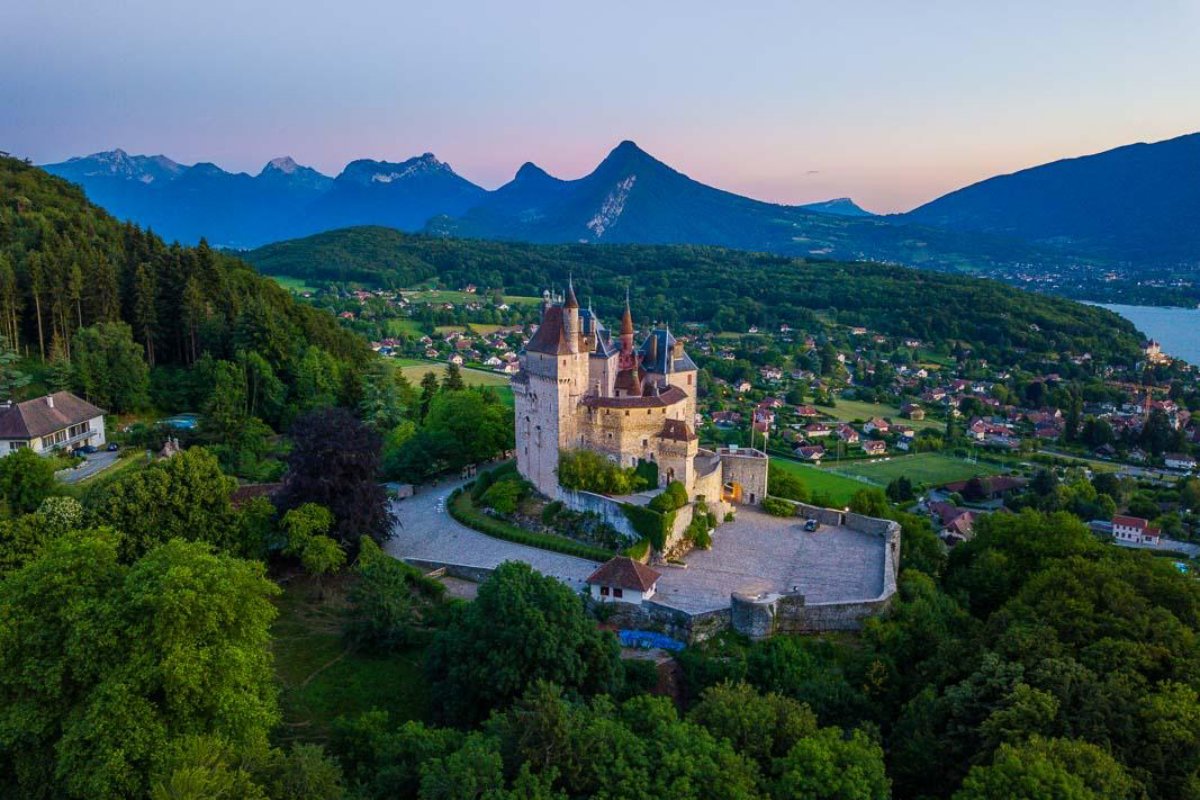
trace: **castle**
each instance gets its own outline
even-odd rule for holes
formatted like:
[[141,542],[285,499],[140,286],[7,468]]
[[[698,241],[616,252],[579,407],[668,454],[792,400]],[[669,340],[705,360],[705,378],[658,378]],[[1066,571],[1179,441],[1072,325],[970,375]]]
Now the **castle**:
[[624,468],[646,461],[657,465],[660,487],[679,480],[692,500],[703,496],[709,506],[724,510],[732,504],[758,504],[766,494],[768,460],[761,451],[734,447],[709,450],[700,447],[695,433],[697,367],[668,328],[655,328],[638,346],[628,298],[616,339],[590,308],[581,309],[571,285],[564,298],[545,293],[541,323],[520,357],[521,369],[512,379],[515,400],[517,465],[519,472],[547,497],[561,498],[556,472],[560,451],[585,449],[603,453]]

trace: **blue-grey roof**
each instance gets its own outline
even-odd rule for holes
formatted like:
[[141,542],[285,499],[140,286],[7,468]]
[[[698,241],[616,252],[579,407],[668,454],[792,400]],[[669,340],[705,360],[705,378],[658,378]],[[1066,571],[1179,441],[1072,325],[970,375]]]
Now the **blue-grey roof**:
[[[646,371],[661,374],[683,371],[693,371],[698,368],[685,351],[680,358],[672,358],[671,354],[677,341],[668,329],[654,329],[649,335],[638,350],[642,356],[642,366]],[[655,357],[650,357],[653,348]],[[652,342],[656,344],[652,349]]]

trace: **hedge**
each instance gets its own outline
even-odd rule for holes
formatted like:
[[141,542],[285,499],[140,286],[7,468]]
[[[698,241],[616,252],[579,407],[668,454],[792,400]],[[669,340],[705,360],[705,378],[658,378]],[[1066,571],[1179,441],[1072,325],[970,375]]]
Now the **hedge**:
[[529,531],[507,522],[489,516],[478,511],[473,505],[470,492],[459,488],[451,494],[448,504],[449,514],[458,522],[484,534],[508,541],[596,561],[604,562],[612,558],[614,553],[562,537]]
[[668,535],[673,528],[676,512],[660,513],[649,508],[628,503],[622,503],[620,508],[637,533],[645,539],[649,540],[654,549],[660,552],[664,549]]
[[762,507],[765,512],[774,516],[783,517],[794,516],[796,513],[796,507],[793,503],[783,499],[767,496],[762,499]]

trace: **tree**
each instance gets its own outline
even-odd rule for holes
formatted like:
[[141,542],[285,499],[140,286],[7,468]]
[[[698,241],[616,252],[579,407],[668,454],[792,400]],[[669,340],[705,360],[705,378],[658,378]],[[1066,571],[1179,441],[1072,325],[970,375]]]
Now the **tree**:
[[556,579],[539,574],[526,564],[508,561],[497,568],[479,590],[478,596],[443,630],[438,633],[429,652],[427,670],[433,685],[434,707],[446,719],[460,724],[482,720],[491,709],[507,706],[536,680],[552,681],[568,690],[588,695],[614,690],[620,673],[619,648],[613,634],[598,630],[586,615],[581,598]]
[[11,513],[16,514],[32,513],[55,489],[54,465],[52,461],[38,455],[30,448],[22,448],[0,460],[0,496],[6,503]]
[[414,568],[386,554],[370,539],[363,539],[356,570],[360,579],[350,592],[357,614],[349,629],[357,641],[374,649],[386,651],[407,645],[411,640],[411,633],[418,609],[413,594]]
[[0,782],[22,796],[109,798],[147,795],[152,773],[181,736],[216,736],[242,758],[266,751],[268,733],[279,719],[269,645],[269,626],[275,612],[269,598],[279,590],[263,576],[263,565],[212,553],[206,544],[170,541],[129,566],[119,562],[116,538],[109,532],[85,532],[51,541],[37,558],[0,582],[0,730]]
[[124,559],[134,559],[170,539],[206,542],[228,552],[240,551],[238,531],[230,497],[237,481],[222,474],[216,458],[203,448],[192,448],[115,481],[104,490],[92,510],[93,521],[98,524],[110,525],[123,534],[121,550]]
[[76,385],[89,400],[111,411],[124,412],[143,407],[147,401],[149,384],[149,372],[140,347],[133,339],[131,329],[127,324],[116,322],[104,322],[80,330],[75,337],[72,355]]
[[436,373],[429,371],[423,375],[420,383],[421,391],[419,403],[420,413],[420,417],[422,421],[426,418],[434,398],[437,394],[439,390],[439,385]]
[[332,512],[316,503],[306,503],[287,512],[281,519],[281,525],[287,536],[287,543],[283,551],[285,555],[298,557],[306,572],[316,577],[319,591],[323,594],[322,577],[337,570],[345,563],[345,553],[336,541],[326,535],[334,523]]
[[954,800],[1009,800],[1013,798],[1026,798],[1042,800],[1099,800],[1137,796],[1136,785],[1123,768],[1111,755],[1093,744],[1069,739],[1048,739],[1034,737],[1017,745],[1002,745],[989,765],[974,766],[964,781],[961,789],[954,794]]
[[801,739],[777,765],[780,775],[776,782],[776,796],[798,800],[887,800],[890,796],[890,783],[885,772],[882,748],[862,731],[855,731],[847,738],[837,728],[824,728],[811,736]]
[[374,359],[362,373],[359,407],[360,418],[381,433],[391,431],[404,422],[410,413],[418,411],[415,407],[417,402],[415,390],[400,371],[390,362],[383,359]]
[[885,493],[888,499],[895,503],[909,503],[916,498],[915,492],[911,481],[906,475],[902,475],[889,483],[886,488]]
[[860,489],[852,496],[849,505],[851,512],[877,518],[889,518],[891,510],[884,492],[878,489]]
[[459,365],[451,361],[448,365],[442,381],[442,389],[445,391],[461,391],[466,388]]
[[0,403],[13,399],[16,391],[29,384],[31,379],[29,375],[19,370],[16,365],[19,359],[19,355],[11,345],[8,337],[0,332]]
[[288,470],[278,499],[281,509],[294,509],[306,503],[317,503],[332,512],[335,521],[330,535],[352,555],[357,553],[359,539],[366,535],[381,543],[391,536],[391,518],[385,489],[377,482],[380,454],[380,436],[343,408],[315,410],[296,420],[292,427],[293,448],[288,460]]
[[808,502],[810,498],[809,488],[797,475],[778,467],[773,463],[769,466],[768,485],[768,492],[770,496],[802,502]]

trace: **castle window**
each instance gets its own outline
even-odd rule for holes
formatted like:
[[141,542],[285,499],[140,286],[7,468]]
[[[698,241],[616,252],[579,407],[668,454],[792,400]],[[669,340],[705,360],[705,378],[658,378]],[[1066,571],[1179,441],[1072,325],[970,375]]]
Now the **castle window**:
[[646,439],[644,438],[642,442],[643,447],[648,447],[648,439]]
[[650,415],[652,414],[652,409],[647,409],[647,414]]
[[627,409],[625,412],[625,416],[627,416],[628,417],[630,413]]

